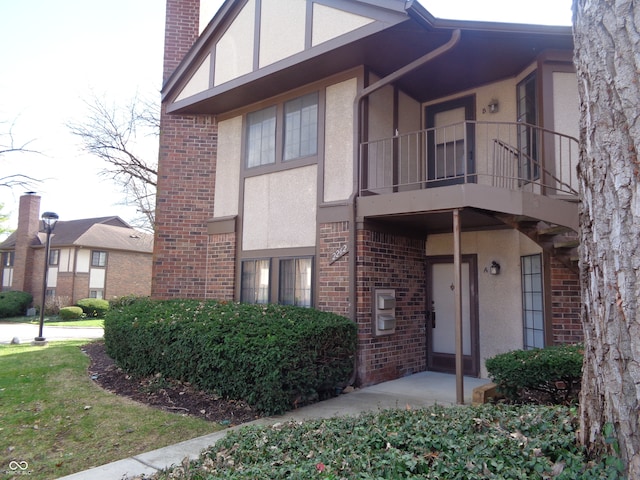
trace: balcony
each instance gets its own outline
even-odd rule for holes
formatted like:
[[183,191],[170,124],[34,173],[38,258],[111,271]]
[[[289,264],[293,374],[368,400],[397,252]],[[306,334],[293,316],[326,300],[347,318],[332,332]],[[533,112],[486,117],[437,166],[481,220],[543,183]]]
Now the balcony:
[[360,220],[375,220],[426,231],[448,230],[444,216],[439,214],[456,208],[465,209],[468,227],[498,227],[521,221],[534,222],[543,221],[552,226],[565,226],[574,231],[578,230],[577,183],[578,141],[573,137],[525,123],[467,121],[440,127],[400,134],[393,137],[366,142],[360,145],[358,216]]

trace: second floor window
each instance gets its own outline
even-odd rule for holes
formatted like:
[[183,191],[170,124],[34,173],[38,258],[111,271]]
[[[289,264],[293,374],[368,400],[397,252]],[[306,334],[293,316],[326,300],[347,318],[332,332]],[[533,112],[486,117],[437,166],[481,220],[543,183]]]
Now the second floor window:
[[4,266],[8,267],[12,267],[14,264],[15,252],[7,252],[5,253],[4,254]]
[[94,251],[92,252],[91,261],[91,266],[94,267],[104,267],[106,266],[107,256],[107,252],[103,251]]
[[246,167],[251,168],[279,163],[305,157],[316,155],[318,147],[318,92],[305,95],[276,106],[272,106],[255,112],[249,113],[246,118]]
[[49,260],[48,264],[51,266],[57,266],[59,263],[60,250],[58,249],[54,249],[49,251]]

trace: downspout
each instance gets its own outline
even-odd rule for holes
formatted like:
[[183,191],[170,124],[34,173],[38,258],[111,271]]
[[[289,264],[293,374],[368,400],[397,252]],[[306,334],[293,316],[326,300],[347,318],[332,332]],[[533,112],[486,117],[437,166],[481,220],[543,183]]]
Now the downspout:
[[[392,83],[407,74],[446,53],[457,45],[461,36],[461,29],[456,29],[452,33],[448,42],[386,76],[380,79],[357,94],[354,100],[354,140],[353,191],[348,201],[350,230],[349,235],[349,257],[350,261],[349,270],[349,317],[357,324],[357,297],[356,293],[357,283],[356,275],[357,261],[357,251],[356,226],[357,210],[356,199],[359,194],[360,181],[359,176],[360,153],[362,102],[365,98],[374,92]],[[353,384],[357,374],[357,355],[354,361],[354,372],[349,383]]]

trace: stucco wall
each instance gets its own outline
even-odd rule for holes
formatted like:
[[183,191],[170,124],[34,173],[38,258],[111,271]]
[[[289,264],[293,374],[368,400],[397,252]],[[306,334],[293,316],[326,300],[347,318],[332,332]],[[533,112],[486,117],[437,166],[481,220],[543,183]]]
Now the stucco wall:
[[312,45],[314,46],[371,23],[373,19],[332,8],[318,3],[313,3],[313,10]]
[[218,125],[218,139],[215,192],[214,197],[214,218],[238,215],[240,177],[242,130],[242,115],[226,120],[220,121]]
[[324,202],[347,200],[353,190],[354,121],[354,101],[357,91],[357,79],[354,78],[326,87],[325,136],[324,195]]
[[[482,377],[488,376],[484,365],[485,359],[510,350],[523,348],[522,302],[520,256],[541,253],[540,248],[527,237],[514,230],[484,231],[462,233],[462,254],[477,254],[478,266],[479,332],[480,372]],[[429,235],[427,242],[427,256],[436,255],[452,255],[453,239],[451,234]],[[500,275],[490,275],[488,269],[492,261],[497,261],[501,265]]]
[[317,181],[317,165],[309,166],[245,179],[242,249],[252,250],[314,246],[316,237]]
[[208,89],[209,88],[211,64],[211,56],[207,56],[187,84],[180,93],[176,99],[178,101]]
[[[305,42],[305,21],[307,4],[306,0],[288,0],[284,2],[280,0],[262,0],[261,7],[260,41],[259,64],[260,68],[304,50]],[[286,19],[286,28],[283,28],[283,19]]]
[[229,28],[217,43],[215,51],[215,66],[214,85],[219,85],[247,73],[251,72],[253,68],[254,29],[255,19],[255,0],[249,0]]

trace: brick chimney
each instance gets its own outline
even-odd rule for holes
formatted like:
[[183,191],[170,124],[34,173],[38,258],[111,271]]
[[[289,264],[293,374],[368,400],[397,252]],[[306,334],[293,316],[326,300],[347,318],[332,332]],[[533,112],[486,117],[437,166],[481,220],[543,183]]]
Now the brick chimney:
[[[217,143],[217,125],[214,117],[207,115],[183,115],[166,113],[167,101],[162,105],[159,144],[158,173],[152,283],[152,296],[156,298],[184,297],[197,298],[207,298],[207,273],[207,261],[209,238],[207,231],[207,224],[213,214]],[[200,0],[166,0],[166,15],[163,79],[167,80],[187,54],[199,36],[200,10]]]
[[200,8],[200,0],[167,0],[166,8],[164,58],[163,79],[163,84],[167,80],[180,63],[199,36]]
[[19,208],[18,226],[16,232],[16,240],[14,264],[12,289],[22,291],[33,292],[34,270],[34,252],[31,246],[39,243],[37,236],[40,225],[39,219],[40,215],[40,203],[41,197],[29,191],[28,193],[20,197]]

